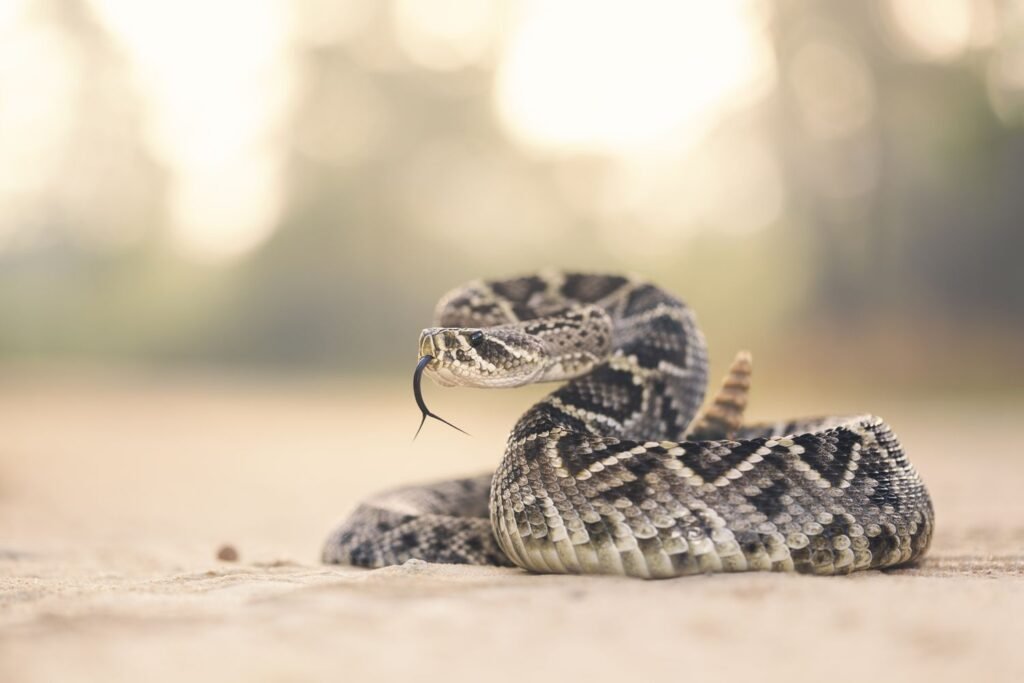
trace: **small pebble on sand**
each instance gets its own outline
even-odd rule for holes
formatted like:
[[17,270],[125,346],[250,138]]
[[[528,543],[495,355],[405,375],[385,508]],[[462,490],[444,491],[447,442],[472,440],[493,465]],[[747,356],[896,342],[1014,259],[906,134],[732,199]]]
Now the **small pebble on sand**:
[[217,559],[226,562],[236,562],[239,557],[238,551],[231,545],[226,544],[220,547],[217,553]]

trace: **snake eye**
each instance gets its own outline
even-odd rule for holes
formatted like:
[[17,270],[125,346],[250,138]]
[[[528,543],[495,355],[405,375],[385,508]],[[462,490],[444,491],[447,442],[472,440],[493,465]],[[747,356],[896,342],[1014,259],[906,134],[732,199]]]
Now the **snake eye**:
[[473,347],[477,347],[483,342],[484,338],[484,333],[481,331],[474,331],[469,337],[469,342]]

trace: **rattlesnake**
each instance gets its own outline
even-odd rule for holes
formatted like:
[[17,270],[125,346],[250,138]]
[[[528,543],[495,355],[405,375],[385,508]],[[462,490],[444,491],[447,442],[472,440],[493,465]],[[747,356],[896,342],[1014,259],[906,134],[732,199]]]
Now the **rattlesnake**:
[[637,278],[557,272],[496,281],[474,281],[452,291],[437,305],[436,324],[420,336],[421,368],[441,385],[517,386],[540,381],[570,380],[530,409],[517,421],[496,474],[389,491],[366,501],[327,539],[323,561],[377,567],[418,559],[432,562],[513,565],[537,572],[607,574],[657,578],[718,571],[771,570],[832,574],[898,565],[919,559],[927,550],[935,521],[928,491],[888,426],[876,416],[832,417],[767,424],[741,425],[750,375],[749,355],[738,355],[718,396],[698,420],[693,420],[703,400],[707,373],[706,344],[689,307],[658,287]]

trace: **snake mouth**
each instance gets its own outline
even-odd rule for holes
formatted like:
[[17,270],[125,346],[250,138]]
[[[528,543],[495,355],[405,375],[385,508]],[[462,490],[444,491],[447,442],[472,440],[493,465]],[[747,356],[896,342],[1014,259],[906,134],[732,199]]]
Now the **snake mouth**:
[[439,333],[440,328],[427,328],[422,331],[418,342],[420,362],[427,356],[431,358],[423,368],[436,383],[446,387],[453,387],[463,384],[452,370],[446,366],[445,359],[450,352],[442,334]]

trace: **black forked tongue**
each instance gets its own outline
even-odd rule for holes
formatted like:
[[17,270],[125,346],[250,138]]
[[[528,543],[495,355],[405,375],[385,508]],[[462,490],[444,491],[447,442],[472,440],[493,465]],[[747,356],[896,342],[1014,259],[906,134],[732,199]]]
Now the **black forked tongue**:
[[421,431],[427,417],[433,418],[451,427],[464,434],[470,435],[460,428],[451,423],[430,411],[427,407],[422,396],[421,383],[423,372],[426,367],[433,358],[431,355],[425,355],[418,360],[414,374],[413,383],[414,397],[418,407],[421,411],[422,416],[420,424],[414,437],[414,441]]

